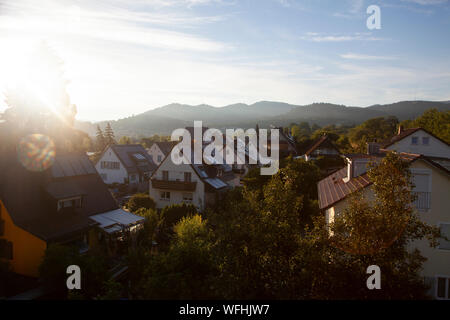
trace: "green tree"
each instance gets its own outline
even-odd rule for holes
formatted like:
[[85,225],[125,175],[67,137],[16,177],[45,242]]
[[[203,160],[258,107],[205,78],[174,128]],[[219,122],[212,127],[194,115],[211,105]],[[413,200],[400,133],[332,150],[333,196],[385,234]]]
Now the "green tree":
[[[428,238],[431,246],[436,246],[439,235],[439,230],[426,224],[420,220],[410,204],[413,198],[411,194],[411,185],[407,163],[395,154],[391,153],[378,165],[373,164],[368,174],[373,183],[371,187],[375,200],[365,199],[362,193],[357,194],[349,199],[349,205],[335,217],[330,226],[325,226],[323,217],[317,221],[316,228],[309,234],[311,242],[306,244],[307,247],[314,247],[316,256],[311,258],[309,268],[311,277],[316,284],[308,295],[316,298],[327,299],[425,299],[427,288],[420,275],[421,266],[425,259],[417,249],[411,250],[415,241]],[[365,285],[367,277],[366,270],[369,265],[378,265],[381,269],[382,290],[368,290]]]
[[119,144],[131,144],[132,142],[130,137],[126,136],[122,136],[119,140]]
[[133,212],[133,213],[142,208],[149,209],[154,209],[156,208],[156,204],[155,202],[148,194],[144,193],[136,193],[129,199],[127,204],[126,207],[127,207],[129,211]]
[[106,141],[103,133],[99,125],[97,125],[96,140],[96,150],[100,152],[103,151],[106,146]]
[[361,152],[366,152],[366,146],[368,142],[372,142],[376,141],[381,142],[385,140],[390,139],[396,132],[399,123],[397,117],[389,117],[385,118],[381,117],[370,119],[364,122],[360,125],[350,130],[348,134],[349,139],[352,145],[356,151]]
[[211,232],[208,228],[207,221],[203,220],[200,215],[195,215],[182,218],[174,227],[175,237],[167,253],[163,253],[155,256],[149,266],[148,271],[149,276],[145,286],[144,297],[147,299],[208,299],[215,298],[214,289],[212,286],[213,279],[217,277],[217,269],[211,253],[212,244],[211,239]]
[[111,126],[109,122],[108,122],[105,128],[104,136],[106,145],[116,144],[114,133]]
[[436,109],[429,109],[420,116],[414,120],[404,121],[401,124],[406,128],[421,127],[450,144],[450,111],[439,111]]

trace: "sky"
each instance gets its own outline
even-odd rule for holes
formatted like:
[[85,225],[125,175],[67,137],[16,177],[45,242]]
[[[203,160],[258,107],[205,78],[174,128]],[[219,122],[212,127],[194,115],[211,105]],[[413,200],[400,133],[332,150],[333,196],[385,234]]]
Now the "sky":
[[[26,62],[37,43],[44,40],[64,62],[63,69],[71,102],[77,106],[79,120],[108,120],[126,117],[171,103],[208,104],[218,107],[236,103],[251,104],[261,100],[279,101],[302,105],[317,102],[327,102],[361,107],[405,100],[450,100],[450,0],[107,0],[0,0],[0,112],[6,109],[3,93],[23,76]],[[379,6],[381,14],[381,29],[369,30],[365,21],[370,17],[366,9],[371,5]]]

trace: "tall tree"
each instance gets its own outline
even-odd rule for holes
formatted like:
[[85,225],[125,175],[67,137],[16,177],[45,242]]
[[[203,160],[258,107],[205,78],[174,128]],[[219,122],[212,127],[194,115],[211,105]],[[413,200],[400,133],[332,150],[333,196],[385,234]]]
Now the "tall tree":
[[108,122],[105,128],[104,137],[105,137],[105,141],[106,145],[116,144],[114,133],[111,126],[109,122]]
[[97,151],[101,152],[105,148],[106,142],[105,143],[105,138],[101,129],[99,125],[97,125],[96,139],[96,143]]

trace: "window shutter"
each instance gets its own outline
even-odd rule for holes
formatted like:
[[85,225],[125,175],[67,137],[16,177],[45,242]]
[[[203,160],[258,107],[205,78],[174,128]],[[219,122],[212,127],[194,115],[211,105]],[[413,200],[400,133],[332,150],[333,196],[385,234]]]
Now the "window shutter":
[[3,236],[4,235],[5,221],[0,219],[0,236]]

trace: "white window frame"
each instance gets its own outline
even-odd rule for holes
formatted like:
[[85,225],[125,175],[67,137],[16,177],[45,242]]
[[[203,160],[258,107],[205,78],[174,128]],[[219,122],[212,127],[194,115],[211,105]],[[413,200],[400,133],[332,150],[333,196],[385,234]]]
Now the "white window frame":
[[[422,137],[422,145],[428,146],[429,144],[430,146],[430,138],[426,136]],[[424,142],[426,139],[427,143]]]
[[[419,143],[419,137],[417,136],[412,136],[411,139],[411,145],[418,145]],[[414,143],[414,139],[417,139],[416,143]]]
[[[450,284],[450,275],[436,275],[435,278],[435,298],[438,300],[450,300],[450,288],[449,290]],[[438,282],[439,278],[443,278],[446,280],[445,283],[445,288],[444,298],[440,297],[438,297]]]

